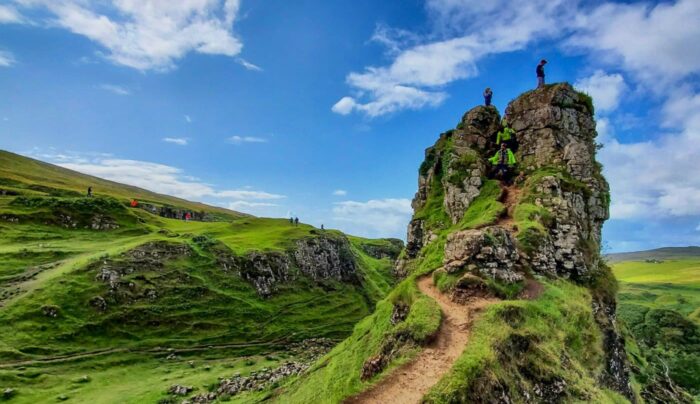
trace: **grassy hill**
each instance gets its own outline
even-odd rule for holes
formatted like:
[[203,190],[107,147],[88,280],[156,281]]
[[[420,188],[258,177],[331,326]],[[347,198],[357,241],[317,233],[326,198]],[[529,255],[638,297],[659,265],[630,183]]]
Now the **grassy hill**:
[[[402,245],[395,240],[369,240],[302,224],[293,227],[287,220],[254,217],[92,177],[7,152],[0,152],[0,324],[0,392],[10,387],[11,402],[49,402],[66,399],[76,402],[156,402],[167,397],[166,390],[174,383],[190,383],[201,392],[220,378],[276,366],[295,357],[287,347],[313,337],[336,341],[348,335],[357,321],[368,315],[394,284],[391,266]],[[208,213],[207,221],[184,221],[161,216],[128,204],[133,197],[143,203]],[[348,272],[341,274],[314,272],[327,256],[337,261],[328,271],[340,265]],[[93,186],[95,197],[84,197],[86,186]]]
[[84,174],[6,151],[0,149],[0,189],[10,193],[16,192],[25,195],[33,195],[65,197],[77,197],[85,195],[87,188],[91,186],[96,196],[107,196],[115,198],[121,201],[129,201],[134,198],[145,203],[152,203],[158,205],[169,205],[199,211],[220,214],[227,218],[249,216],[242,213],[153,192],[144,189],[115,182]]
[[[697,246],[686,248],[667,248],[626,254],[613,264],[613,270],[620,284],[618,313],[640,346],[631,348],[631,352],[639,367],[650,377],[668,371],[674,381],[698,397],[700,393],[700,260]],[[661,262],[649,262],[645,260],[656,260]]]
[[607,260],[612,263],[624,261],[664,260],[665,259],[700,257],[700,247],[694,246],[690,246],[686,247],[667,247],[649,250],[635,252],[615,253],[606,255]]

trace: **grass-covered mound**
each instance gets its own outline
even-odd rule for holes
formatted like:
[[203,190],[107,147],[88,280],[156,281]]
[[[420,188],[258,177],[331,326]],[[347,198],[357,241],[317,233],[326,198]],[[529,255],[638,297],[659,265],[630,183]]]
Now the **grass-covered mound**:
[[[532,400],[547,402],[559,401],[624,402],[618,395],[598,387],[597,379],[602,370],[603,356],[602,335],[595,323],[591,309],[591,296],[587,290],[565,281],[546,282],[546,291],[537,299],[532,301],[516,300],[498,303],[488,308],[474,324],[469,344],[448,375],[437,384],[426,397],[426,402],[441,403],[469,402],[477,397],[479,402],[497,401],[504,394],[518,402]],[[541,392],[539,397],[524,397],[526,391]]]

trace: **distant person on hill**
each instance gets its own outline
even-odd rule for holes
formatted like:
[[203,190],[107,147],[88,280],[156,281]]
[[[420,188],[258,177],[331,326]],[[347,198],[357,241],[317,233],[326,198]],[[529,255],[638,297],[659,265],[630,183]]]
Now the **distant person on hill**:
[[492,97],[493,93],[489,86],[484,90],[484,94],[483,92],[485,106],[490,106],[491,104]]
[[291,217],[289,219],[290,224],[294,225],[294,219],[295,218]]
[[297,226],[298,226],[299,222],[299,218],[297,217],[295,217],[294,221],[294,225]]
[[544,87],[545,83],[545,76],[544,67],[547,63],[547,60],[543,59],[542,59],[537,66],[536,71],[537,78],[538,82],[537,88],[539,88]]
[[190,212],[186,212],[185,217],[185,221],[190,221],[191,217],[191,216]]
[[87,190],[87,197],[92,197],[92,188],[90,185]]
[[505,143],[501,143],[501,147],[492,158],[488,160],[495,166],[495,176],[502,179],[507,182],[509,174],[511,168],[515,165],[516,161],[515,157],[512,151],[507,147]]
[[324,227],[323,223],[322,225],[321,223],[321,229],[322,231],[325,230]]

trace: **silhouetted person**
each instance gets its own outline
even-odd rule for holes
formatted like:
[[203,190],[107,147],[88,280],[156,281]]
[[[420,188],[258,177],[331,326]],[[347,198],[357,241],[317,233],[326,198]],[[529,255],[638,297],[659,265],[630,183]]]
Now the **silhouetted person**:
[[537,66],[536,71],[537,78],[538,82],[537,88],[539,88],[544,87],[545,83],[545,74],[544,67],[547,63],[546,59],[542,59]]
[[297,217],[295,217],[294,221],[294,225],[297,226],[298,226],[299,222],[299,218]]
[[90,185],[87,190],[87,197],[92,197],[92,188]]
[[483,92],[485,106],[490,106],[491,104],[492,97],[493,93],[489,86],[484,90],[484,94]]
[[291,217],[289,219],[290,224],[294,225],[294,219],[295,218]]
[[322,225],[321,223],[321,229],[322,231],[325,230],[324,227],[323,223]]

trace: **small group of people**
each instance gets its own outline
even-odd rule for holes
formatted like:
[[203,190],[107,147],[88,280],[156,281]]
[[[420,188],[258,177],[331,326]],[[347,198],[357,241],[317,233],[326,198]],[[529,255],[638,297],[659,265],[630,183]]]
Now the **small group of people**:
[[[518,143],[513,129],[509,125],[507,117],[504,117],[501,122],[501,129],[496,136],[496,144],[499,148],[495,155],[489,159],[493,167],[492,176],[500,179],[507,183],[510,182],[516,163],[516,159],[514,153],[518,147]],[[541,88],[545,86],[545,75],[544,66],[548,63],[546,59],[541,59],[536,68],[537,88]],[[491,106],[493,94],[492,88],[488,87],[483,91],[484,103],[485,106]]]
[[517,151],[518,144],[515,136],[515,132],[509,125],[507,117],[504,117],[501,121],[501,129],[496,136],[496,144],[500,147],[494,156],[489,159],[493,167],[492,175],[496,178],[500,179],[509,184],[516,163],[516,159],[513,150]]
[[289,220],[290,224],[294,226],[298,226],[299,222],[299,218],[297,217],[290,217]]
[[[545,75],[544,66],[548,63],[546,59],[541,59],[536,68],[537,88],[545,87]],[[489,86],[483,91],[484,103],[485,106],[491,106],[492,99],[493,95],[493,91]]]

